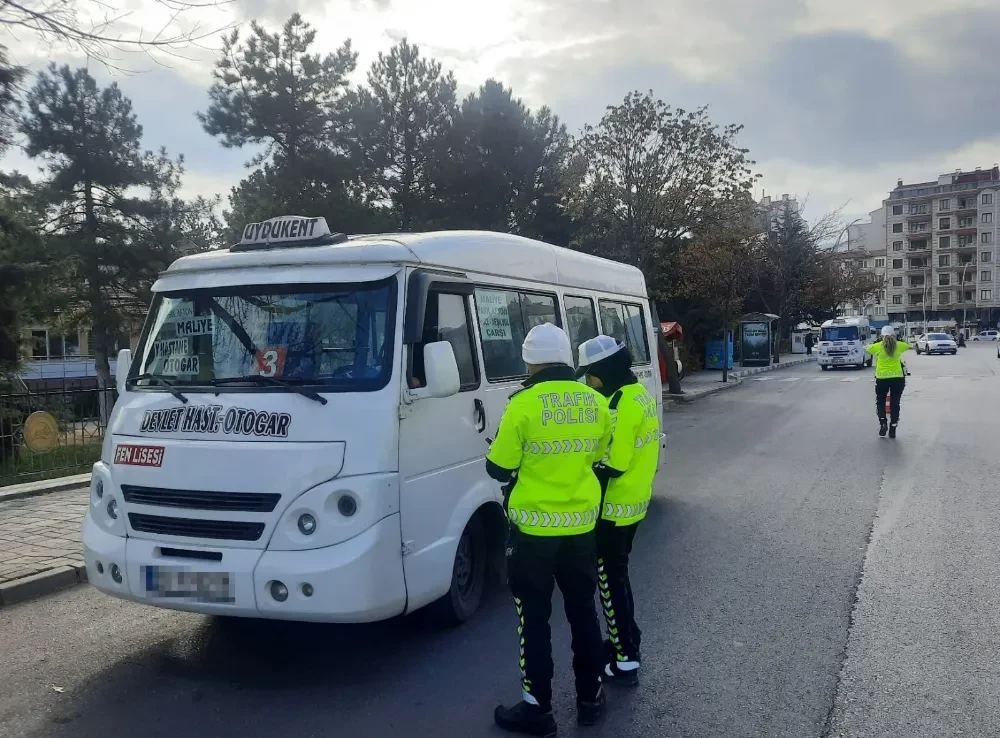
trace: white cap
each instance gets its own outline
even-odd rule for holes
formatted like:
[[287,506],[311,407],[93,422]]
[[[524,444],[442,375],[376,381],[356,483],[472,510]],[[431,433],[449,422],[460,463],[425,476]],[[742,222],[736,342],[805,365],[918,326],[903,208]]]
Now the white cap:
[[881,332],[881,336],[895,336],[895,330],[891,326],[887,325],[882,327]]
[[566,333],[560,328],[550,323],[545,323],[533,327],[526,336],[522,346],[522,359],[527,365],[561,364],[571,367],[573,362],[570,341]]
[[612,356],[625,347],[624,344],[609,336],[605,335],[600,335],[582,343],[578,350],[579,360],[578,364],[580,368],[586,367],[601,361]]

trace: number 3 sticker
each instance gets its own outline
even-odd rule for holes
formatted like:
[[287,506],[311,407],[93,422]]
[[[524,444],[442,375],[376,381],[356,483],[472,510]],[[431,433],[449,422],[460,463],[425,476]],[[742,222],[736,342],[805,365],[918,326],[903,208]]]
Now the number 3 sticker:
[[282,376],[287,353],[287,348],[283,347],[266,347],[258,351],[256,358],[256,368],[258,376],[271,377]]

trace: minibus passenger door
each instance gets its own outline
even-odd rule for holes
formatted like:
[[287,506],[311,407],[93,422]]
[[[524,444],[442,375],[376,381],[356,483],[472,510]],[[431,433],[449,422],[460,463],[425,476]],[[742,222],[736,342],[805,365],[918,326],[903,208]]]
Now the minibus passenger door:
[[[484,470],[486,413],[481,392],[481,374],[475,349],[471,307],[471,284],[458,280],[430,281],[417,271],[409,281],[407,315],[412,324],[404,330],[404,362],[405,374],[399,436],[400,498],[401,528],[409,612],[444,595],[449,588],[459,538],[481,499],[493,498],[492,485]],[[425,370],[424,347],[441,341],[451,344],[459,372],[459,392],[446,396],[432,397]],[[424,309],[418,332],[412,316],[414,299],[423,301]]]

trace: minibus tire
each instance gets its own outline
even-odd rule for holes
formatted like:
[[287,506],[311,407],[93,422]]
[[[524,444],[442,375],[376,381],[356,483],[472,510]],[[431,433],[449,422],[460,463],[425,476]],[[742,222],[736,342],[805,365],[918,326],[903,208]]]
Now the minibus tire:
[[481,518],[477,515],[470,520],[463,532],[456,550],[450,589],[444,596],[430,605],[428,609],[435,620],[444,626],[455,626],[465,622],[474,615],[483,599],[486,582],[488,558],[487,536]]

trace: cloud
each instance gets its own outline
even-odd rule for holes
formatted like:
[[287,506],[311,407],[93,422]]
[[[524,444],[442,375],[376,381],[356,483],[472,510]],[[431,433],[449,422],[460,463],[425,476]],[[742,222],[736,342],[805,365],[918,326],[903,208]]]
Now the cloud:
[[[534,108],[547,103],[573,130],[599,119],[607,105],[617,103],[629,90],[651,90],[671,105],[691,109],[708,103],[716,123],[745,123],[741,142],[750,148],[770,192],[806,195],[817,212],[848,203],[849,212],[865,213],[877,205],[900,176],[909,181],[935,178],[941,171],[993,164],[1000,83],[1000,4],[995,0],[780,0],[659,0],[509,0],[503,3],[471,3],[466,0],[423,0],[419,3],[384,0],[240,0],[214,15],[197,16],[205,28],[255,18],[273,30],[296,10],[317,30],[317,50],[330,51],[350,37],[360,56],[354,82],[362,82],[373,57],[404,36],[455,72],[461,91],[476,89],[487,77],[498,77]],[[134,99],[149,145],[186,153],[193,186],[227,188],[243,175],[242,164],[253,152],[227,151],[201,130],[192,113],[205,108],[218,38],[161,68],[144,62],[145,74],[117,78],[124,91]],[[129,0],[134,27],[151,27],[163,21],[151,0]],[[28,63],[66,57],[63,51],[28,41],[13,49]]]

